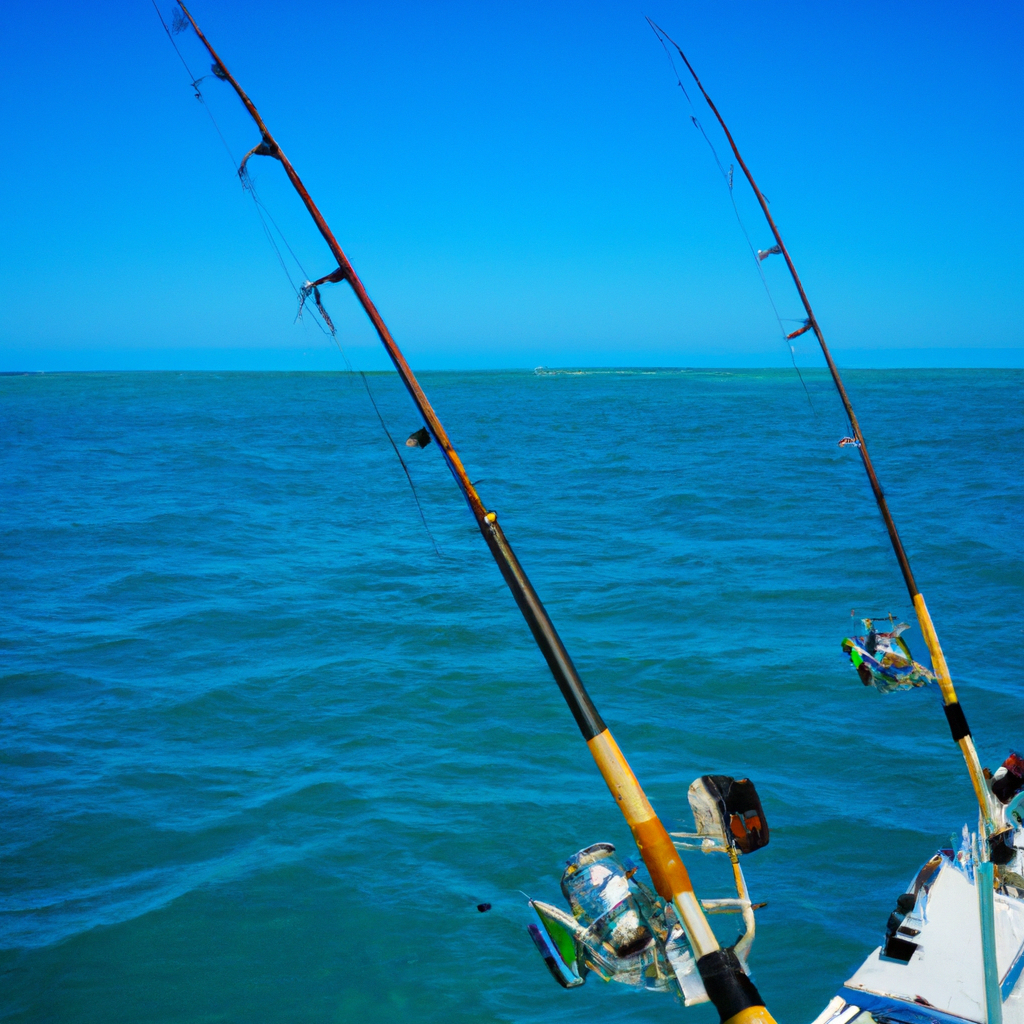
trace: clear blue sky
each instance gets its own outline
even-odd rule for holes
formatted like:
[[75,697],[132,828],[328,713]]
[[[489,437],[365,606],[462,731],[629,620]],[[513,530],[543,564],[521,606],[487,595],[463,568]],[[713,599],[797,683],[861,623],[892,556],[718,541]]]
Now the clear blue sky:
[[[194,0],[192,12],[254,100],[313,193],[414,366],[659,365],[784,365],[788,358],[713,159],[641,14],[649,13],[682,43],[725,115],[775,212],[827,334],[846,364],[1023,365],[1022,8],[1017,2],[787,2],[511,3],[307,3],[302,0]],[[316,327],[294,323],[294,297],[223,149],[148,1],[91,4],[43,1],[6,6],[0,57],[4,132],[0,369],[342,365]],[[308,271],[320,275],[333,269],[328,254],[272,160],[257,167],[259,191]],[[203,91],[236,157],[259,140],[229,88],[210,77]],[[327,298],[355,363],[380,367],[372,336],[342,285]],[[799,315],[777,259],[765,264],[784,316]],[[739,184],[743,215],[756,246],[769,245],[767,232]],[[181,42],[186,58],[205,71],[194,37]],[[818,365],[805,337],[797,346],[801,363]]]

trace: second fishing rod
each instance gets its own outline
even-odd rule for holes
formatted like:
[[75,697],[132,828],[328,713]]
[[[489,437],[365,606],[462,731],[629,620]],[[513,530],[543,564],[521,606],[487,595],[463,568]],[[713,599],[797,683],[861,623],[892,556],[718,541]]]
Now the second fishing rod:
[[917,585],[910,563],[870,456],[867,444],[842,379],[811,306],[802,282],[764,196],[757,184],[723,118],[682,49],[662,28],[648,18],[651,27],[675,48],[723,131],[733,153],[757,200],[775,240],[778,252],[784,259],[806,313],[805,327],[791,334],[790,339],[810,328],[816,337],[850,424],[874,498],[881,515],[922,631],[939,687],[944,711],[952,737],[962,753],[988,836],[996,831],[992,810],[992,801],[969,726],[955,690],[945,657],[924,598]]

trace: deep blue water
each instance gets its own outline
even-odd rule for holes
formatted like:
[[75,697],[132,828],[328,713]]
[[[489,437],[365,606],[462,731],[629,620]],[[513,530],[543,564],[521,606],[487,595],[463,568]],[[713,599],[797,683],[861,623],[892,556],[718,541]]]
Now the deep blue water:
[[[130,373],[0,377],[3,833],[0,837],[0,1018],[11,1021],[272,1022],[670,1021],[684,1012],[672,999],[599,982],[565,993],[553,984],[527,935],[523,892],[556,902],[563,858],[598,839],[629,849],[631,839],[434,446],[407,455],[441,558],[437,557],[359,379],[343,374]],[[813,410],[793,373],[688,371],[537,376],[530,373],[424,373],[422,382],[550,611],[599,708],[665,821],[687,826],[686,785],[704,771],[752,776],[772,826],[772,844],[745,863],[754,898],[764,901],[752,958],[757,983],[779,1022],[808,1022],[876,942],[896,896],[922,861],[972,814],[972,794],[933,690],[884,697],[863,688],[838,649],[852,612],[909,616],[910,607],[854,449],[835,446],[846,427],[826,379],[808,374]],[[1024,743],[1022,497],[1024,371],[850,372],[850,389],[987,765]],[[393,375],[372,375],[374,393],[399,442],[420,424]],[[689,858],[701,894],[727,895],[724,866],[699,856]],[[702,1024],[717,1017],[704,1006],[685,1013]]]

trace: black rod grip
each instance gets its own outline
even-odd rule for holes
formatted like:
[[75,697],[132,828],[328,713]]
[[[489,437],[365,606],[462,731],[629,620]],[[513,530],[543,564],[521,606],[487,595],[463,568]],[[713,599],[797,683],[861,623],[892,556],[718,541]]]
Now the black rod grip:
[[949,704],[944,705],[944,710],[954,742],[958,742],[962,739],[971,735],[971,731],[968,725],[965,715],[959,702],[955,701]]
[[753,983],[743,970],[733,948],[723,948],[706,954],[697,961],[697,966],[708,997],[719,1013],[722,1024],[745,1009],[765,1005]]

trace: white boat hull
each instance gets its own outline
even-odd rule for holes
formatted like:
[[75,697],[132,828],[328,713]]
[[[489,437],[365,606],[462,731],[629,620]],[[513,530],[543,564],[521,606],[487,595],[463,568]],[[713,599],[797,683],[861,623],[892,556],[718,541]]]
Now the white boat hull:
[[[899,956],[886,956],[889,944],[875,948],[813,1024],[871,1024],[871,1019],[889,1024],[964,1024],[987,1024],[985,988],[978,893],[970,853],[943,851],[938,867],[917,892],[915,905],[895,934]],[[1004,1024],[1024,1024],[1024,899],[1003,889],[994,893],[996,957]]]

